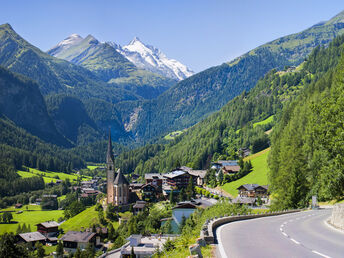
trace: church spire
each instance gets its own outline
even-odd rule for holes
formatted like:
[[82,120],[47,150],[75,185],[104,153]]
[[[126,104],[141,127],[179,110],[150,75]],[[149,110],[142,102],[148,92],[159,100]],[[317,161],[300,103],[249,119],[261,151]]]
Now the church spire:
[[109,136],[108,143],[107,154],[107,158],[106,162],[109,163],[111,162],[112,164],[114,161],[114,156],[112,146],[111,135],[111,131],[109,128]]

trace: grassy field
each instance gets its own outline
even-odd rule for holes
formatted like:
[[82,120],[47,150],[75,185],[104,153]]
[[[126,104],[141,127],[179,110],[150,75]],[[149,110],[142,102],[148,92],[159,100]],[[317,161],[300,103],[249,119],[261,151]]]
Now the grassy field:
[[[54,172],[46,171],[48,172],[41,171],[37,169],[29,168],[29,172],[23,171],[17,171],[18,174],[22,177],[24,177],[43,176],[44,182],[46,183],[50,183],[51,181],[56,182],[56,180],[64,180],[68,179],[72,182],[76,181],[78,177],[78,175],[74,174],[68,174],[60,172]],[[82,179],[86,179],[87,180],[91,178],[92,177],[86,176],[82,176]]]
[[[8,208],[0,210],[1,211],[15,210],[16,212],[22,210],[24,213],[18,214],[12,211],[13,219],[11,224],[0,224],[0,234],[7,232],[15,232],[18,226],[23,224],[30,225],[32,231],[36,231],[36,224],[47,221],[52,220],[56,221],[63,216],[63,210],[46,210],[42,211],[40,206],[36,205],[26,205],[22,207],[24,208],[16,209],[12,208]],[[27,211],[26,206],[28,209]]]
[[102,165],[89,165],[88,164],[87,169],[92,170],[93,170],[99,167],[104,166]]
[[184,132],[182,131],[176,131],[172,132],[165,136],[164,139],[168,140],[172,140],[176,137],[182,134]]
[[257,122],[253,124],[253,128],[254,128],[259,125],[264,125],[272,122],[273,120],[274,115],[271,116],[264,120],[263,121]]
[[249,174],[242,178],[236,181],[229,183],[227,183],[221,187],[224,190],[230,194],[231,196],[235,197],[239,194],[238,193],[237,187],[244,184],[251,184],[256,183],[262,185],[266,185],[268,184],[267,175],[268,170],[267,159],[270,148],[267,149],[260,152],[247,157],[243,160],[246,160],[244,161],[251,160],[253,168],[253,171]]
[[[88,228],[92,226],[92,224],[96,224],[99,223],[98,215],[98,211],[95,211],[95,205],[88,208],[82,212],[75,216],[62,223],[60,227],[61,228],[66,232],[71,230],[75,230],[77,231],[82,229],[80,228]],[[114,228],[118,228],[118,222],[114,222],[113,224]]]

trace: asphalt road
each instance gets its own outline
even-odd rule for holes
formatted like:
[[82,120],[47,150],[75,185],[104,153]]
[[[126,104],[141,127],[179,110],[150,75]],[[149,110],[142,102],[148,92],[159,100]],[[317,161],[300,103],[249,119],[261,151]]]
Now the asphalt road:
[[276,216],[234,222],[226,224],[218,228],[216,232],[218,244],[217,256],[222,258],[229,257],[258,257],[266,258],[271,257],[275,258],[288,257],[339,257],[344,258],[344,233],[334,229],[324,222],[330,217],[332,209],[323,209],[325,210],[308,211]]

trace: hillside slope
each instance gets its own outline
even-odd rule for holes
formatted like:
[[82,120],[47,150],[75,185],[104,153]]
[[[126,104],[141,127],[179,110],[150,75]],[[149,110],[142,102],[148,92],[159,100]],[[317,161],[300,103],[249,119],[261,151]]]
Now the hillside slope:
[[35,82],[18,74],[15,74],[4,68],[0,67],[0,117],[5,117],[10,119],[18,126],[23,128],[32,134],[48,142],[66,146],[72,146],[56,129],[53,122],[48,113],[45,103],[38,86]]
[[261,77],[270,70],[274,68],[280,69],[287,65],[299,65],[315,47],[319,45],[327,46],[330,41],[338,35],[344,32],[344,11],[327,22],[318,24],[302,32],[283,37],[268,43],[257,48],[228,63],[213,67],[190,77],[180,82],[176,85],[165,92],[155,100],[143,103],[136,103],[133,108],[123,109],[122,116],[127,124],[130,119],[133,109],[139,107],[140,111],[137,120],[130,129],[138,139],[147,139],[166,134],[172,131],[183,129],[193,125],[215,111],[218,110],[230,100],[241,93],[242,91],[251,89]]
[[[211,160],[224,159],[236,159],[240,148],[249,148],[255,152],[267,148],[269,144],[269,137],[265,132],[280,120],[282,108],[287,105],[314,82],[322,78],[325,73],[336,66],[341,55],[344,41],[344,36],[340,36],[332,41],[328,48],[316,48],[308,58],[306,62],[296,69],[290,69],[280,72],[273,70],[268,73],[248,92],[244,92],[227,103],[222,109],[190,128],[180,136],[172,140],[168,144],[150,145],[119,156],[116,162],[124,171],[134,171],[141,174],[151,172],[166,172],[179,164],[197,168],[208,168]],[[256,124],[272,116],[274,115],[272,122]]]

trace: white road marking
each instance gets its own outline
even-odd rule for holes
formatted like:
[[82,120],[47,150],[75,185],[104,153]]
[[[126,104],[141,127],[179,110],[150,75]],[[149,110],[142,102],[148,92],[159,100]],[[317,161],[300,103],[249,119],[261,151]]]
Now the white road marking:
[[219,230],[218,234],[219,232],[218,237],[219,235],[218,240],[219,248],[220,256],[224,258],[227,258],[227,256],[224,249],[221,238],[221,234],[223,227],[224,226],[220,226]]
[[323,257],[327,258],[331,258],[331,257],[323,254],[314,250],[312,250],[312,252]]
[[281,227],[280,226],[280,231],[282,231],[283,233],[283,228]]
[[299,244],[301,243],[292,238],[289,239],[294,242],[295,244]]
[[282,232],[283,235],[287,237],[290,237],[284,232]]

